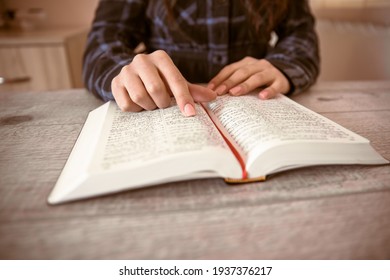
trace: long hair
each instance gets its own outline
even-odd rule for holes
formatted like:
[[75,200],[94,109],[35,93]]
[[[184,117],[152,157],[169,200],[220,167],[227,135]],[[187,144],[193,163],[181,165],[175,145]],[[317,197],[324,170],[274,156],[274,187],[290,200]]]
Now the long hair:
[[[247,13],[249,21],[251,22],[257,34],[261,32],[265,32],[266,34],[270,34],[278,24],[282,21],[286,14],[289,8],[290,0],[244,0],[242,1]],[[174,19],[173,8],[177,0],[164,0],[164,4],[166,8],[167,12],[168,18],[175,26]]]
[[289,0],[263,0],[259,1],[253,0],[245,0],[244,5],[250,21],[253,25],[257,33],[261,32],[260,28],[268,34],[283,20],[286,14],[289,7]]

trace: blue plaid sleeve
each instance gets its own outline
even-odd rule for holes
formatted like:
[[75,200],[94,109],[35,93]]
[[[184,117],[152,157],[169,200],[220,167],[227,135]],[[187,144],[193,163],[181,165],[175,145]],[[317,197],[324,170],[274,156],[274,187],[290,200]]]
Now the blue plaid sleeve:
[[123,66],[131,62],[134,56],[134,50],[140,42],[144,41],[145,31],[144,22],[146,1],[138,0],[101,0],[96,11],[94,20],[88,37],[86,50],[84,54],[83,69],[83,77],[85,85],[91,92],[100,97],[105,101],[112,100],[111,83],[112,79],[118,74]]
[[269,51],[265,58],[284,73],[290,81],[292,87],[291,92],[298,93],[306,90],[315,82],[319,74],[319,68],[320,60],[318,46],[318,38],[315,29],[315,20],[311,13],[309,5],[307,0],[295,0],[289,11],[285,21],[275,30],[278,37],[278,41],[274,48]]

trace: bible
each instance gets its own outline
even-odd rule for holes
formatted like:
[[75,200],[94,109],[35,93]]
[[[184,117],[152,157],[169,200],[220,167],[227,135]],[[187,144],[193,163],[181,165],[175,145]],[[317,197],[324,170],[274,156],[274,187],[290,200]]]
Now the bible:
[[227,95],[221,96],[212,102],[196,105],[197,114],[193,117],[183,117],[173,98],[171,106],[165,109],[135,113],[122,112],[112,100],[90,112],[70,155],[48,199],[49,204],[54,204],[170,182],[194,179],[219,177],[230,183],[235,183],[265,180],[267,176],[290,169],[316,165],[361,164],[384,164],[389,162],[375,151],[368,140],[280,94],[276,98],[268,100],[260,100],[255,93],[237,97]]

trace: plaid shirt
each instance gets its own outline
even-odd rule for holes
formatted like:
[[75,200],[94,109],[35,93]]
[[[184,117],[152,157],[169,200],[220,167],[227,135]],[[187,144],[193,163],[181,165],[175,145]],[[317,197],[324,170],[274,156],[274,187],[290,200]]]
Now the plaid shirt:
[[111,88],[111,81],[120,71],[122,67],[130,63],[135,55],[134,49],[142,42],[146,47],[146,52],[150,52],[160,49],[165,50],[170,56],[183,75],[188,81],[196,83],[206,83],[213,77],[226,65],[248,56],[266,59],[285,74],[292,86],[292,91],[297,92],[304,91],[315,82],[319,71],[318,38],[314,30],[314,19],[311,13],[307,0],[295,0],[286,17],[275,29],[277,40],[276,44],[270,45],[271,34],[257,34],[247,17],[246,12],[241,0],[177,0],[173,9],[174,15],[174,22],[170,21],[162,0],[101,0],[98,6],[92,28],[89,34],[87,46],[84,56],[84,65],[83,74],[86,87],[105,101],[113,99]]

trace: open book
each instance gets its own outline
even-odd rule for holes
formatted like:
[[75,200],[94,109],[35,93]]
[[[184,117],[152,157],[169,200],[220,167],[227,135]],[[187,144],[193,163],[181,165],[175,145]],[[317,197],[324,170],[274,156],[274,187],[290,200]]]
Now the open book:
[[383,164],[388,162],[373,149],[368,140],[352,132],[282,95],[270,100],[260,100],[255,94],[237,97],[225,95],[210,103],[196,105],[197,115],[193,117],[183,117],[174,100],[169,108],[137,113],[126,113],[119,110],[115,102],[108,102],[90,113],[64,168],[48,200],[52,204],[169,182],[192,179],[218,177],[223,178],[228,182],[244,182],[264,180],[267,175],[294,168],[315,165],[342,164]]

